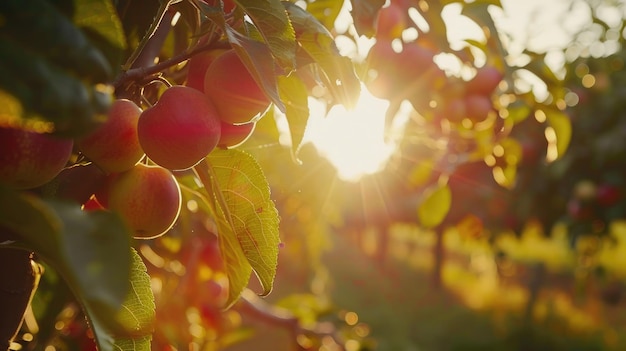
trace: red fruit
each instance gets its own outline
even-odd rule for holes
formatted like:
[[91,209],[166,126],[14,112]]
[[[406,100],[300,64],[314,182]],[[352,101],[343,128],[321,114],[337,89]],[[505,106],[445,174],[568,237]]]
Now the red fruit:
[[567,204],[567,211],[570,217],[576,220],[588,220],[592,218],[593,214],[593,210],[588,204],[577,199],[571,199]]
[[622,197],[622,193],[620,188],[616,186],[608,184],[604,184],[597,187],[596,198],[597,202],[601,205],[606,207],[611,206],[617,203]]
[[[230,13],[234,9],[236,5],[233,0],[223,0],[223,9],[225,13]],[[202,0],[206,3],[212,6],[219,6],[219,0]]]
[[241,60],[234,50],[229,50],[215,59],[206,72],[204,84],[204,92],[213,103],[221,119],[226,122],[233,124],[240,124],[250,122],[269,107],[270,101]]
[[475,122],[479,122],[485,120],[489,113],[493,110],[493,106],[492,102],[490,98],[484,95],[470,95],[465,98],[465,102],[467,114],[467,118]]
[[390,4],[388,7],[384,7],[379,10],[376,22],[376,37],[397,38],[401,37],[402,33],[406,26],[406,18],[407,14],[404,9],[394,4]]
[[161,167],[144,165],[140,163],[130,170],[113,176],[107,185],[105,191],[107,200],[106,204],[109,209],[119,214],[127,223],[133,232],[135,237],[146,239],[158,237],[168,231],[177,220],[181,206],[181,193],[178,183],[170,171]]
[[388,39],[378,38],[368,53],[367,59],[368,67],[374,69],[378,71],[390,72],[394,67],[389,63],[396,59],[398,54],[394,50],[392,46],[392,42]]
[[498,70],[494,67],[490,66],[485,66],[478,69],[475,77],[471,80],[467,82],[467,92],[473,94],[490,96],[499,84],[503,78],[503,74]]
[[221,250],[219,246],[219,241],[216,236],[212,236],[209,240],[205,240],[201,243],[199,243],[202,247],[200,253],[200,260],[214,271],[224,271],[224,264],[221,253]]
[[91,211],[102,210],[105,208],[103,207],[95,196],[91,196],[88,201],[83,204],[82,209],[85,211]]
[[139,142],[148,157],[160,166],[173,170],[180,170],[189,168],[195,165],[212,151],[218,143],[220,136],[220,126],[218,114],[213,105],[202,93],[192,88],[181,86],[173,86],[165,91],[155,105],[145,110],[141,115],[138,125]]
[[191,87],[200,91],[204,93],[204,85],[205,75],[207,70],[211,64],[219,55],[223,54],[227,50],[219,49],[208,51],[192,57],[188,62],[188,69],[186,86]]
[[437,68],[433,60],[435,53],[429,49],[414,43],[414,44],[404,44],[403,50],[398,55],[398,59],[395,66],[398,70],[398,78],[409,82],[431,70]]
[[56,138],[48,134],[44,134],[13,127],[0,127],[0,182],[17,189],[29,189],[45,184],[59,174],[68,161],[72,153],[73,141]]
[[236,5],[234,1],[232,0],[223,0],[223,8],[225,13],[229,13],[233,11]]
[[372,78],[368,79],[365,83],[368,90],[373,96],[383,99],[389,99],[393,98],[399,88],[398,84],[395,84],[396,70],[396,66],[395,62],[398,58],[398,54],[393,49],[389,40],[379,38],[373,46],[371,47],[367,57],[367,62],[368,66],[371,71]]
[[447,119],[452,122],[458,123],[462,121],[467,115],[467,110],[465,100],[461,98],[456,98],[447,103],[444,108],[443,117]]
[[221,135],[219,141],[217,145],[223,148],[233,148],[238,146],[245,142],[252,134],[256,126],[256,122],[252,122],[238,125],[234,125],[221,121]]
[[108,120],[91,134],[77,141],[78,147],[85,156],[86,156],[104,171],[108,173],[119,172],[131,169],[145,155],[139,142],[137,132],[137,128],[139,117],[142,111],[134,102],[124,99],[118,99],[112,105],[108,113]]
[[534,165],[540,161],[541,155],[538,146],[531,142],[527,141],[522,143],[522,159],[521,161],[523,165]]

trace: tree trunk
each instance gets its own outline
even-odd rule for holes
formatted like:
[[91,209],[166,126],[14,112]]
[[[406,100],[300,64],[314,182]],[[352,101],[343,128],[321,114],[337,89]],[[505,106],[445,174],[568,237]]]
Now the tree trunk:
[[442,288],[442,271],[443,265],[445,258],[444,235],[444,229],[437,229],[435,232],[436,237],[435,242],[432,249],[433,259],[432,285],[435,290],[438,290]]

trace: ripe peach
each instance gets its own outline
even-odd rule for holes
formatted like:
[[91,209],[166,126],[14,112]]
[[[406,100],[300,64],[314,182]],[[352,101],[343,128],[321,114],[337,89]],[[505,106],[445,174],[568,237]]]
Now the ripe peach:
[[136,238],[148,239],[157,237],[168,231],[176,221],[180,211],[182,198],[179,185],[171,172],[164,168],[156,166],[150,166],[140,163],[128,171],[112,176],[105,189],[106,201],[101,201],[102,205],[119,214],[127,223],[133,232]]
[[376,37],[397,38],[401,37],[403,31],[406,27],[406,18],[408,14],[399,6],[393,3],[388,6],[381,8],[378,13],[376,21]]
[[140,144],[148,157],[160,166],[173,170],[180,170],[192,167],[209,154],[216,146],[220,137],[220,120],[214,106],[204,94],[192,88],[184,86],[174,86],[167,89],[156,104],[142,112],[138,124],[138,135]]
[[77,140],[77,145],[80,151],[104,171],[108,173],[116,172],[120,172],[131,169],[145,155],[139,142],[137,132],[137,128],[139,117],[142,111],[134,102],[126,99],[120,99],[113,102],[108,113],[108,120],[92,133],[83,138]]
[[390,99],[394,97],[399,87],[395,82],[396,76],[396,67],[395,62],[398,58],[398,54],[393,49],[390,40],[378,38],[375,44],[371,47],[367,57],[367,63],[372,77],[365,81],[366,86],[370,93],[376,97],[383,99]]
[[484,95],[488,96],[492,94],[503,78],[503,74],[498,70],[494,67],[490,66],[485,66],[478,69],[475,77],[467,82],[466,91],[471,94]]
[[238,124],[250,122],[269,107],[270,101],[236,53],[234,50],[229,50],[215,59],[206,72],[204,84],[204,92],[214,104],[222,120],[232,124]]
[[231,124],[221,121],[221,135],[219,141],[217,145],[223,148],[233,148],[238,146],[245,142],[252,134],[256,126],[256,122],[251,122],[244,124],[235,125]]
[[465,97],[465,102],[467,114],[467,118],[475,122],[479,122],[484,120],[488,117],[489,112],[493,110],[493,105],[491,100],[488,96],[482,95],[470,95]]
[[459,98],[455,98],[446,104],[443,109],[443,117],[454,123],[459,123],[467,117],[467,105],[465,99]]
[[431,79],[435,77],[427,77],[425,73],[439,71],[433,60],[435,53],[429,49],[414,43],[408,43],[403,46],[403,50],[397,56],[397,60],[393,61],[393,66],[396,67],[396,76],[399,83],[418,93],[425,94],[422,90],[428,86],[424,80],[419,78]]
[[192,57],[188,62],[188,69],[186,86],[191,87],[200,91],[204,93],[204,85],[205,75],[207,70],[211,64],[219,55],[223,54],[227,50],[219,49],[204,52]]
[[28,189],[42,185],[53,179],[63,168],[67,163],[72,153],[73,141],[69,140],[56,138],[48,134],[44,134],[15,127],[0,127],[0,181],[16,189]]

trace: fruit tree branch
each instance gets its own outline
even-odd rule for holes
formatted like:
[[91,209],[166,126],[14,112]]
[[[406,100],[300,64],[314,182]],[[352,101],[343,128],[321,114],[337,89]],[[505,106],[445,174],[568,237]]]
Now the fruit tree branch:
[[336,329],[332,324],[322,323],[317,323],[312,327],[306,327],[301,324],[297,317],[287,310],[276,306],[271,305],[263,300],[249,289],[245,289],[242,293],[241,297],[236,306],[240,312],[268,324],[284,328],[288,330],[292,336],[298,350],[304,351],[309,349],[297,343],[298,336],[303,335],[318,338],[330,337],[342,351],[345,349]]

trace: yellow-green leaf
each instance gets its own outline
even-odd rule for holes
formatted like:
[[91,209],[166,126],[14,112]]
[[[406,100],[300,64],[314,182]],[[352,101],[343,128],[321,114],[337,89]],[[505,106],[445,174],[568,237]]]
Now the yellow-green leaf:
[[[572,125],[569,116],[560,110],[551,109],[544,110],[547,118],[547,121],[554,131],[554,136],[557,140],[548,140],[548,142],[555,145],[557,154],[555,159],[563,156],[567,150],[572,137]],[[546,137],[550,138],[550,134],[546,134]]]
[[95,338],[100,350],[131,351],[149,351],[152,334],[156,316],[155,311],[156,308],[153,293],[151,289],[150,280],[146,267],[141,258],[135,250],[131,248],[130,288],[121,307],[115,315],[115,319],[123,326],[126,331],[124,335],[111,334],[111,331],[102,325],[100,319],[96,316],[92,314],[90,318]]
[[280,0],[234,0],[238,5],[244,9],[245,13],[249,16],[280,65],[287,71],[292,70],[295,66],[296,43],[295,38],[295,32]]
[[219,218],[217,222],[219,235],[218,238],[223,261],[224,261],[225,271],[229,281],[228,299],[225,307],[229,307],[236,302],[241,294],[248,284],[252,271],[252,267],[249,262],[231,225],[223,218]]
[[324,74],[321,77],[337,102],[342,104],[349,108],[353,108],[360,94],[360,83],[356,75],[352,61],[347,57],[342,56],[339,52],[331,33],[314,17],[309,13],[298,6],[287,2],[283,2],[291,20],[296,33],[296,38],[302,50],[301,55],[306,56],[321,68]]
[[[235,237],[242,251],[259,280],[263,288],[262,295],[267,295],[271,291],[276,272],[278,257],[278,246],[280,242],[278,229],[279,219],[275,205],[270,197],[270,189],[262,170],[254,158],[247,153],[237,150],[214,150],[207,158],[213,173],[218,190],[217,197],[227,220],[232,227],[232,233],[218,233],[222,235],[230,235]],[[232,238],[224,238],[221,245],[232,242]]]
[[285,107],[279,97],[274,67],[274,60],[271,52],[268,46],[264,43],[243,35],[227,24],[224,25],[227,38],[230,43],[246,67],[247,67],[259,86],[261,86],[267,95],[272,101],[281,111],[285,112]]
[[444,220],[451,206],[451,191],[447,185],[441,186],[437,185],[426,190],[424,199],[418,207],[417,210],[419,220],[422,225],[427,228],[431,228],[437,226]]
[[308,100],[308,96],[305,84],[294,74],[287,76],[278,76],[278,82],[279,92],[281,99],[285,104],[286,110],[286,116],[289,126],[292,143],[292,153],[296,155],[303,138],[309,116]]

